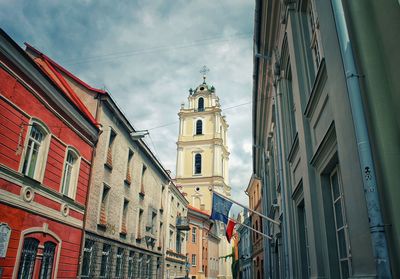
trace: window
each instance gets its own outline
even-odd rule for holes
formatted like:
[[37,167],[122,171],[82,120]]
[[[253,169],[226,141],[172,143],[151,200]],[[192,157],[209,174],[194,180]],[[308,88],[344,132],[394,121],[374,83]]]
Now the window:
[[106,161],[105,165],[111,169],[112,169],[113,159],[113,148],[116,136],[116,133],[110,128],[110,134],[108,146],[107,153]]
[[201,154],[196,154],[195,156],[194,169],[194,173],[197,174],[201,174],[202,168],[202,158]]
[[197,120],[196,123],[196,135],[200,135],[203,134],[203,124],[202,120]]
[[330,188],[331,192],[333,209],[335,225],[336,233],[336,238],[338,253],[339,266],[341,278],[348,278],[350,273],[350,257],[348,248],[347,233],[347,224],[345,216],[344,208],[344,204],[343,193],[341,182],[339,175],[339,169],[335,168],[330,175]]
[[137,240],[141,240],[142,236],[141,237],[142,228],[141,230],[142,226],[143,214],[144,210],[142,209],[140,209],[139,212],[138,222],[137,231]]
[[44,247],[42,261],[40,270],[39,279],[51,279],[52,277],[52,271],[54,259],[54,256],[56,245],[55,243],[48,241],[46,241]]
[[301,266],[301,270],[302,278],[310,278],[311,272],[311,268],[309,258],[309,247],[307,231],[307,226],[305,210],[304,204],[304,200],[297,206],[298,224],[298,230],[299,238]]
[[141,184],[140,195],[143,196],[145,195],[145,190],[143,189],[145,189],[144,185],[145,181],[145,176],[147,169],[148,168],[144,165],[143,164],[142,169]]
[[127,217],[129,204],[129,200],[125,199],[124,198],[123,207],[122,216],[121,229],[121,233],[123,234],[127,234]]
[[101,260],[100,273],[100,277],[108,277],[109,275],[110,263],[110,259],[111,245],[107,244],[103,244],[103,249],[101,255]]
[[124,249],[120,247],[119,247],[117,251],[116,262],[115,277],[117,278],[121,278],[122,276],[123,261],[123,257]]
[[192,227],[192,243],[196,243],[197,229],[196,227]]
[[128,155],[127,168],[126,173],[125,184],[126,182],[129,186],[131,183],[131,173],[132,163],[134,152],[131,150],[129,150]]
[[79,158],[77,154],[77,153],[70,149],[68,149],[67,152],[66,159],[64,165],[64,170],[62,182],[61,193],[69,197],[74,198],[75,195],[78,178],[79,164],[78,160]]
[[35,122],[31,127],[24,157],[24,161],[22,169],[22,173],[32,178],[37,180],[41,180],[43,176],[44,172],[46,158],[48,150],[48,133],[44,127]]
[[153,211],[151,215],[151,232],[154,236],[156,233],[157,214]]
[[180,233],[181,232],[177,231],[176,238],[176,251],[177,253],[181,253],[181,238]]
[[20,263],[18,274],[18,278],[21,279],[31,279],[33,276],[34,269],[37,251],[39,243],[40,242],[36,239],[32,238],[26,238],[23,245]]
[[129,279],[133,279],[134,273],[134,252],[132,251],[129,252],[128,263],[128,277]]
[[151,278],[151,272],[152,274],[151,265],[151,256],[148,256],[146,262],[146,270],[145,272],[146,278]]
[[310,42],[310,46],[309,44],[312,54],[315,73],[318,69],[321,62],[321,56],[322,58],[320,44],[319,39],[320,41],[319,35],[320,35],[318,31],[319,25],[318,19],[315,12],[314,7],[312,0],[309,0],[308,3],[307,9],[308,25],[309,36]]
[[108,185],[104,184],[103,189],[100,208],[100,217],[99,224],[104,225],[106,225],[107,221],[107,215],[108,199],[110,188]]
[[85,242],[83,256],[82,264],[82,268],[81,277],[82,277],[86,278],[91,276],[93,271],[92,272],[93,255],[94,245],[94,241],[86,239]]
[[198,111],[204,111],[204,100],[201,96],[198,100]]
[[171,249],[172,251],[173,247],[173,236],[174,232],[171,228],[169,232],[169,247],[168,245],[169,249]]
[[192,266],[196,266],[197,264],[196,258],[196,254],[192,254],[192,257],[191,262]]

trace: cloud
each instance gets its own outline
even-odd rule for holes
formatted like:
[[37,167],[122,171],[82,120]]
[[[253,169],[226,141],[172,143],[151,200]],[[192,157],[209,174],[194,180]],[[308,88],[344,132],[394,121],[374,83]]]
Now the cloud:
[[166,168],[175,171],[176,155],[176,142],[178,134],[178,113],[181,103],[187,100],[189,88],[194,88],[203,81],[199,69],[205,64],[211,69],[206,81],[215,86],[225,115],[230,126],[228,131],[230,155],[230,182],[234,196],[247,205],[247,198],[244,192],[252,172],[251,143],[252,53],[252,40],[254,5],[252,1],[231,0],[211,1],[158,1],[44,1],[15,0],[0,3],[0,16],[3,28],[21,45],[25,40],[38,48],[81,78],[93,86],[109,90],[132,124],[138,129],[150,129],[151,138],[146,140]]

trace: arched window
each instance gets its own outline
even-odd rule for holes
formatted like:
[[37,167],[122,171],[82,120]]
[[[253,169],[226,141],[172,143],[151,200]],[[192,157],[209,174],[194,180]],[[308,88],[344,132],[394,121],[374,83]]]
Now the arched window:
[[24,161],[22,169],[22,173],[28,176],[37,180],[41,180],[44,172],[45,164],[46,157],[48,149],[48,139],[47,135],[49,134],[48,130],[43,126],[35,122],[33,122],[30,129],[26,149],[25,147]]
[[42,279],[48,279],[52,278],[52,274],[54,258],[55,251],[56,245],[55,243],[48,241],[46,241],[44,246],[42,262],[41,265],[39,278]]
[[202,120],[197,120],[196,123],[196,135],[200,135],[204,132],[202,131],[203,129]]
[[70,148],[68,148],[64,165],[64,171],[63,175],[61,191],[64,195],[74,198],[75,195],[78,175],[79,163],[79,157],[77,153],[78,152],[76,152]]
[[24,241],[22,251],[19,269],[18,274],[18,278],[20,278],[29,279],[33,277],[34,268],[35,264],[36,256],[39,243],[38,239],[32,238],[26,238]]
[[198,111],[204,111],[204,100],[201,96],[198,100]]
[[201,174],[202,160],[201,154],[197,154],[195,155],[194,172],[196,174]]

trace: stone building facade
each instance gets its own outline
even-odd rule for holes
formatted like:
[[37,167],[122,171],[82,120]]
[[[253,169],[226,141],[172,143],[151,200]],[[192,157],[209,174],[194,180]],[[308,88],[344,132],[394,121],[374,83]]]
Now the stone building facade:
[[166,244],[161,246],[165,248],[164,255],[165,259],[164,264],[165,268],[164,273],[164,278],[183,278],[187,274],[188,260],[186,252],[186,240],[188,236],[188,231],[190,230],[188,216],[188,202],[185,197],[175,185],[171,182],[168,186],[168,191],[167,200],[162,203],[168,205],[164,209],[166,212],[166,222],[164,228],[164,235],[161,241],[162,241]]
[[[362,153],[367,149],[363,142],[358,142],[360,125],[371,126],[368,122],[372,107],[366,107],[363,121],[355,111],[352,102],[354,94],[363,94],[359,99],[368,99],[368,94],[362,89],[375,79],[370,75],[364,80],[363,73],[345,71],[352,47],[351,42],[356,33],[347,33],[345,44],[346,50],[341,53],[340,42],[343,38],[343,29],[338,29],[339,24],[347,23],[340,16],[350,16],[347,22],[358,22],[358,13],[354,9],[355,3],[334,0],[330,1],[301,0],[297,1],[256,1],[254,49],[253,118],[253,172],[259,178],[262,191],[263,212],[281,223],[280,227],[264,222],[263,229],[274,238],[264,244],[265,274],[272,278],[391,278],[381,274],[382,266],[388,267],[389,260],[378,258],[373,247],[381,248],[383,243],[373,241],[375,235],[393,235],[394,227],[383,225],[395,223],[390,214],[386,214],[384,222],[370,228],[370,221],[382,212],[371,215],[368,210],[371,193],[379,193],[381,199],[391,195],[385,192],[386,187],[384,174],[387,170],[378,159],[374,161],[378,178],[376,188],[363,189],[375,175],[370,167],[364,168]],[[389,139],[385,148],[378,147],[373,140],[382,136],[370,133],[366,136],[371,139],[375,158],[381,158],[378,148],[396,150]],[[392,272],[398,274],[398,258],[394,257],[397,237],[393,237],[388,249],[391,254]],[[384,5],[375,14],[380,14],[382,8],[391,6],[398,11],[398,4],[393,1],[383,1]],[[354,88],[347,85],[355,80],[361,86],[361,93],[354,93]],[[393,210],[392,203],[380,202],[384,213]],[[359,41],[354,53],[363,53],[363,41]],[[389,19],[394,23],[394,13],[388,8]],[[371,3],[362,3],[363,9],[372,9]],[[354,60],[361,65],[368,60],[357,60],[356,54]],[[344,7],[345,13],[338,11],[339,6]],[[359,68],[366,72],[371,68]],[[374,95],[381,96],[377,90]],[[357,148],[363,146],[363,151]]]
[[[246,259],[251,260],[251,278],[258,279],[264,278],[264,250],[265,240],[262,235],[256,232],[256,231],[263,232],[263,219],[258,215],[252,212],[251,212],[249,217],[250,225],[255,231],[251,230],[252,231],[247,232],[250,234],[251,255],[250,252],[246,255]],[[249,198],[249,208],[253,211],[262,213],[261,181],[253,175],[250,180],[247,189],[245,191]]]

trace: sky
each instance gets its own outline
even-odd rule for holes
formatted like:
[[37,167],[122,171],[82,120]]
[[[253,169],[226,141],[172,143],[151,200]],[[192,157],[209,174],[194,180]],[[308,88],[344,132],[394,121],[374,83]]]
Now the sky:
[[24,42],[28,42],[93,87],[105,89],[111,94],[134,127],[138,130],[147,129],[151,135],[145,140],[166,169],[171,170],[175,175],[176,153],[176,143],[178,135],[178,112],[182,103],[187,104],[188,90],[197,87],[202,81],[201,67],[205,64],[210,70],[207,76],[207,83],[214,86],[229,125],[228,136],[230,185],[234,199],[247,204],[248,199],[244,192],[247,187],[252,171],[251,109],[252,91],[252,58],[254,11],[254,0],[185,0],[119,1],[71,0],[67,1],[45,0],[1,0],[0,5],[0,25],[22,48]]

